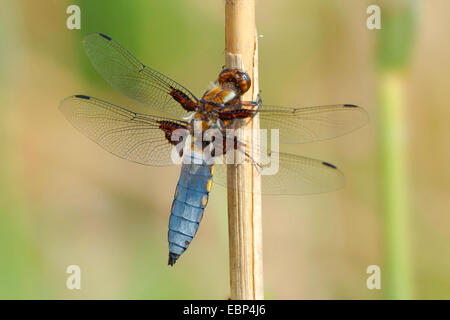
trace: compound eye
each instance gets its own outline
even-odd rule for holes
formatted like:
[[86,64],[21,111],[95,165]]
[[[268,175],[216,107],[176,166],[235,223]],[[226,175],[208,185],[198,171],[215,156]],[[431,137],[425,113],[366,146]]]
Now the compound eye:
[[233,77],[233,70],[229,68],[224,68],[220,73],[218,77],[218,81],[220,85],[225,84],[225,83],[230,81]]
[[250,77],[247,73],[239,71],[237,75],[237,82],[239,86],[240,92],[242,94],[248,91],[251,85],[251,81]]

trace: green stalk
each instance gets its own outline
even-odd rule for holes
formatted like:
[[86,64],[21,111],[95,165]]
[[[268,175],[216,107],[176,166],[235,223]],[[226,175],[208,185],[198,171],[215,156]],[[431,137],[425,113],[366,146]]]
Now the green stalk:
[[377,89],[378,115],[378,136],[380,171],[381,199],[384,221],[384,247],[385,253],[384,284],[384,290],[387,299],[410,299],[414,298],[412,261],[411,256],[410,213],[408,205],[408,169],[406,137],[407,126],[406,121],[404,98],[404,88],[406,84],[404,75],[412,50],[417,14],[417,1],[411,0],[409,1],[401,1],[381,7],[382,30],[378,31],[377,71],[378,75]]
[[410,232],[409,210],[407,202],[407,186],[408,188],[406,149],[404,142],[405,123],[403,91],[403,79],[395,72],[390,73],[383,73],[379,80],[378,87],[379,137],[379,146],[380,152],[382,203],[384,215],[385,268],[384,277],[386,279],[384,288],[387,299],[412,299],[412,275],[410,253]]

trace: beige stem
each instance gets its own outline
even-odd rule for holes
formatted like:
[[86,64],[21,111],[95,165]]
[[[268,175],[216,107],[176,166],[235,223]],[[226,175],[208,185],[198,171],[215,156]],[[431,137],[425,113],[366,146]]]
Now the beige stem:
[[[254,167],[248,165],[228,165],[227,169],[228,191],[228,211],[231,299],[263,299],[263,272],[262,243],[261,188],[261,180]],[[246,101],[256,101],[259,93],[258,78],[258,59],[257,35],[255,23],[255,0],[226,0],[225,11],[226,67],[240,68],[249,74],[252,80],[252,85],[250,89],[242,98]],[[259,134],[246,134],[243,138],[248,146],[247,150],[252,150],[252,144],[259,145]],[[256,116],[253,121],[246,126],[252,129],[259,129],[259,120]]]

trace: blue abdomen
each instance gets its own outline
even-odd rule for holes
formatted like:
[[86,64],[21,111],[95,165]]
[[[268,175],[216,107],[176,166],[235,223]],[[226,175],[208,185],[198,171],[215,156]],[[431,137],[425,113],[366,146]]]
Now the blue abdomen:
[[172,205],[169,226],[168,238],[169,244],[169,265],[173,265],[180,256],[189,246],[196,233],[203,216],[204,210],[207,204],[213,176],[213,165],[204,163],[200,164],[191,163],[193,164],[183,164],[180,176],[175,193],[174,200]]

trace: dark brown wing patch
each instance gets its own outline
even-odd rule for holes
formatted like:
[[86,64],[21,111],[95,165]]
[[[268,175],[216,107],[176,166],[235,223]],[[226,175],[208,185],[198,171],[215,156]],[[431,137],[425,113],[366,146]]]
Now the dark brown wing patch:
[[187,112],[194,111],[197,109],[197,104],[188,97],[185,93],[180,90],[176,89],[171,86],[170,96],[182,106]]
[[176,122],[166,120],[156,121],[159,125],[160,129],[164,131],[166,139],[168,140],[168,142],[174,145],[178,144],[179,141],[173,140],[172,137],[175,130],[179,129],[183,129],[187,130],[187,127],[183,125]]

